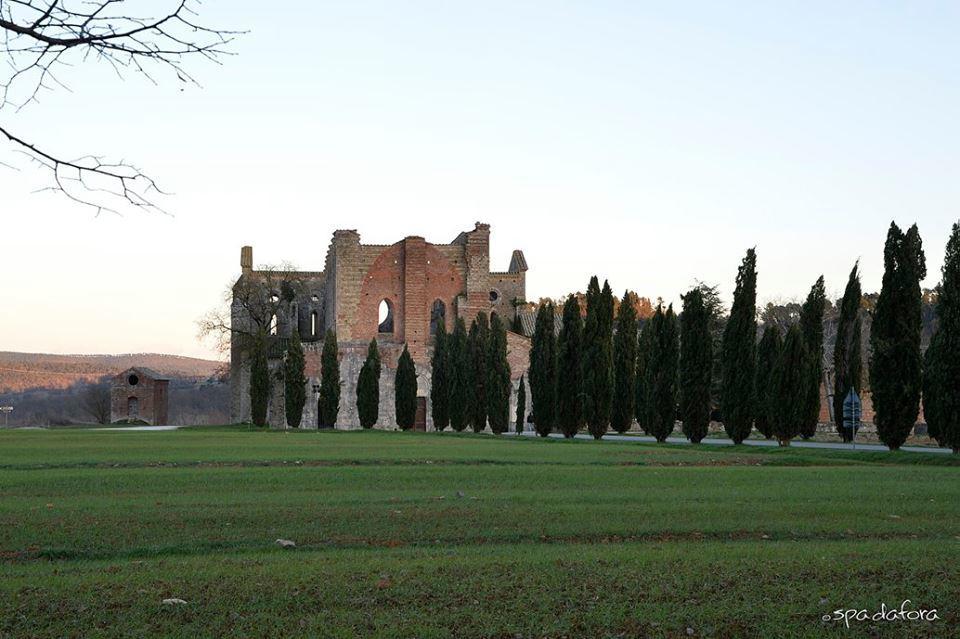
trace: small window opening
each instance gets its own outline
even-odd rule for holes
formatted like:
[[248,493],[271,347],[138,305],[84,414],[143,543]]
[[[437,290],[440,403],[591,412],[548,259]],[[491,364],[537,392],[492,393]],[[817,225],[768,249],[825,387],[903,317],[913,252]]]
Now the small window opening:
[[391,301],[387,299],[383,299],[380,303],[378,309],[378,316],[379,322],[378,329],[378,333],[385,334],[392,334],[394,331],[394,319],[393,306]]
[[439,326],[446,326],[445,321],[445,312],[446,308],[444,302],[438,299],[434,301],[431,312],[430,330],[430,334],[433,335],[437,333]]
[[137,375],[136,374],[133,374],[129,375],[127,380],[129,385],[131,386],[135,386],[139,383],[139,379]]

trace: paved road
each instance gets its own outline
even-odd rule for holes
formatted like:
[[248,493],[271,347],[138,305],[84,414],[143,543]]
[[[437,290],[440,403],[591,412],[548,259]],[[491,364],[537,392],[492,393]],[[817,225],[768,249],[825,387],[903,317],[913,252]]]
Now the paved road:
[[[801,440],[791,442],[790,446],[800,448],[810,448],[865,451],[888,451],[887,446],[876,444],[856,444],[855,447],[851,444],[839,442],[814,442]],[[643,442],[656,442],[655,438],[648,436],[608,434],[603,436],[603,441]],[[951,454],[952,450],[945,448],[905,446],[899,450],[910,452],[939,453]],[[755,440],[751,439],[742,442],[746,445],[764,447],[776,447],[780,444],[773,440]],[[707,445],[733,445],[732,440],[725,438],[706,438],[701,443]],[[666,441],[673,444],[689,444],[688,439],[677,437],[669,437]],[[593,439],[589,434],[577,434],[577,439]],[[537,436],[534,432],[526,431],[524,436]],[[562,434],[554,433],[550,437],[561,438]]]
[[117,427],[95,428],[89,430],[108,431],[167,431],[179,429],[179,426],[171,425],[162,425],[160,426],[137,426]]

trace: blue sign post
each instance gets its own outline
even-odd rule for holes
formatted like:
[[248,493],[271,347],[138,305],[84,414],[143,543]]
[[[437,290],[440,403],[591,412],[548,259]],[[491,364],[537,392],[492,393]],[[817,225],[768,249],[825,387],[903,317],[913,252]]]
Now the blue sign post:
[[843,428],[850,428],[851,436],[851,441],[855,450],[855,438],[862,416],[862,406],[861,399],[852,387],[843,402]]

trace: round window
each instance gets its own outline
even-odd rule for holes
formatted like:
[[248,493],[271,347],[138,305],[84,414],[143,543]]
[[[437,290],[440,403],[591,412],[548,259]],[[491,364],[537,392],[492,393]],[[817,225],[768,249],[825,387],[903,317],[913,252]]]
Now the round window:
[[130,386],[135,386],[139,383],[139,379],[137,375],[133,374],[131,374],[128,378],[128,382]]
[[492,302],[497,302],[500,298],[500,292],[495,289],[489,291],[489,300]]

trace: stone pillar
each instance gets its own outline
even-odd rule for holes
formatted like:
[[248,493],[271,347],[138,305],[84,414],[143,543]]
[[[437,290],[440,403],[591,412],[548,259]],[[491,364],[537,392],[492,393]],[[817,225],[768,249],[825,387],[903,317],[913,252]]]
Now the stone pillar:
[[243,246],[241,249],[241,256],[240,263],[242,274],[247,275],[252,271],[253,265],[253,251],[252,246]]

